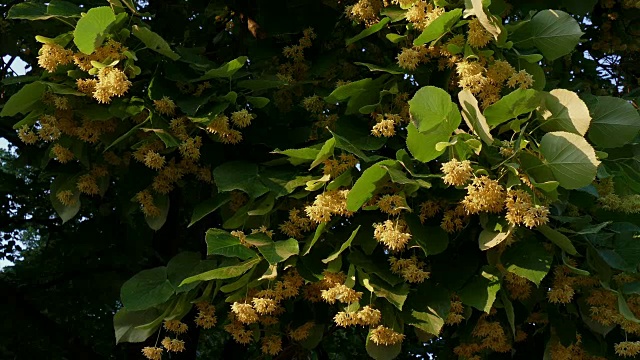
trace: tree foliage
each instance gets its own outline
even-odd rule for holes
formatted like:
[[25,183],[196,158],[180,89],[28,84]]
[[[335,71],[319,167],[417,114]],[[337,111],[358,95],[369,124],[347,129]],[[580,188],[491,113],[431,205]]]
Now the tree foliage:
[[[6,8],[2,28],[12,42],[3,61],[2,134],[16,146],[19,157],[3,152],[3,227],[5,256],[25,257],[0,277],[20,311],[10,317],[31,314],[51,331],[73,324],[79,326],[58,334],[74,346],[54,345],[59,358],[105,357],[192,358],[198,356],[290,359],[367,357],[382,359],[425,357],[470,359],[515,357],[563,359],[598,359],[640,355],[639,231],[640,164],[636,155],[640,128],[638,73],[632,65],[640,50],[640,3],[633,1],[440,1],[412,0],[339,2],[192,1],[140,4],[125,0],[82,2],[57,0],[48,2],[17,2]],[[51,344],[37,343],[30,349],[1,348],[7,355],[39,356]],[[106,329],[105,320],[112,321],[114,338],[96,341],[81,327]],[[28,75],[11,74],[11,63],[18,56],[34,67]],[[59,300],[47,316],[39,310],[51,295]],[[31,239],[29,250],[13,249],[18,239]]]

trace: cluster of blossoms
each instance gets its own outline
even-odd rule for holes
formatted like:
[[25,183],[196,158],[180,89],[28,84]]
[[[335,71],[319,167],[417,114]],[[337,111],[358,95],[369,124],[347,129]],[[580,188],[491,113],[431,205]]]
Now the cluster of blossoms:
[[396,274],[401,276],[404,280],[410,283],[422,283],[424,280],[429,278],[430,274],[429,272],[423,270],[425,265],[421,260],[420,262],[416,256],[404,259],[399,259],[392,256],[389,260],[391,267],[391,271]]
[[411,238],[411,233],[409,233],[407,224],[402,220],[387,220],[382,223],[374,223],[374,238],[379,242],[385,245],[390,251],[399,251],[403,250]]
[[473,174],[473,170],[471,166],[471,162],[469,160],[459,161],[455,158],[447,162],[442,164],[441,169],[444,175],[442,179],[445,184],[455,186],[462,186],[466,184],[471,178]]
[[337,313],[334,317],[334,321],[337,325],[342,327],[355,326],[374,326],[378,325],[381,319],[381,313],[380,311],[369,306],[366,306],[355,312],[350,312],[342,311]]
[[312,205],[305,207],[305,212],[310,219],[317,223],[326,223],[330,221],[332,216],[337,215],[347,217],[351,216],[352,214],[346,207],[346,201],[349,190],[330,190],[317,195]]
[[373,127],[371,132],[374,136],[379,137],[393,137],[396,133],[395,126],[404,124],[405,120],[399,115],[395,114],[384,113],[386,114],[376,114],[376,123]]
[[340,175],[346,171],[355,167],[358,162],[357,158],[351,154],[342,154],[336,159],[326,159],[323,163],[323,171],[324,175],[330,175],[331,178],[335,178]]
[[509,189],[507,192],[505,204],[507,211],[505,218],[510,224],[517,225],[524,225],[530,228],[546,224],[548,221],[549,210],[546,206],[538,205],[534,205],[530,195],[523,190],[517,190]]

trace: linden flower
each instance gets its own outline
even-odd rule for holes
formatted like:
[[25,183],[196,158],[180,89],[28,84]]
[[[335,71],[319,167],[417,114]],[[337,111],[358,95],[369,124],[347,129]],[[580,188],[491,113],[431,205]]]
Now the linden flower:
[[62,46],[54,43],[52,44],[43,44],[39,52],[38,61],[39,66],[45,69],[50,72],[54,72],[58,66],[68,64],[72,62],[73,51],[64,49]]
[[334,317],[334,321],[338,326],[345,327],[356,325],[359,323],[358,319],[355,313],[351,312],[346,312],[342,311],[337,313]]
[[318,114],[322,113],[325,108],[325,103],[323,99],[319,96],[315,95],[313,96],[307,97],[302,101],[302,105],[305,110],[310,112],[313,113]]
[[74,198],[73,193],[71,190],[63,190],[56,193],[56,197],[60,202],[61,203],[66,206],[71,206],[76,204],[77,200],[77,199]]
[[203,329],[208,329],[213,327],[217,324],[217,319],[215,315],[215,308],[212,304],[205,302],[197,302],[196,306],[198,310],[198,314],[195,320],[196,325],[205,328]]
[[152,217],[158,217],[161,213],[160,209],[155,205],[152,194],[148,190],[144,190],[136,194],[136,199],[141,206],[143,212],[145,216]]
[[63,164],[68,162],[74,159],[75,157],[74,153],[72,151],[65,147],[59,144],[55,144],[52,149],[52,152],[58,162],[63,163]]
[[112,97],[124,95],[128,90],[131,84],[124,72],[116,68],[108,67],[99,70],[98,75],[98,81],[95,86],[95,91],[92,96],[101,103],[109,103]]
[[461,162],[454,158],[447,162],[442,164],[441,169],[444,174],[443,181],[445,184],[455,186],[461,186],[465,184],[471,177],[473,173],[473,169],[469,160],[465,160]]
[[391,137],[395,135],[395,121],[388,119],[384,119],[379,121],[376,125],[374,125],[371,132],[374,136],[379,137]]
[[380,325],[376,328],[370,331],[370,336],[371,340],[377,345],[381,345],[388,346],[396,344],[402,342],[405,336],[405,335],[396,332],[389,328],[382,325]]
[[400,54],[396,57],[398,65],[404,69],[413,71],[417,68],[421,61],[422,61],[423,57],[420,52],[412,48],[403,48]]
[[333,287],[327,290],[322,290],[321,293],[322,298],[329,304],[333,304],[337,301],[347,304],[356,302],[360,300],[363,294],[362,292],[358,292],[350,288],[345,285],[341,284]]
[[242,110],[234,112],[231,115],[231,120],[233,124],[240,128],[244,128],[250,125],[252,120],[256,117],[254,114],[249,113],[246,109],[242,109]]
[[373,24],[378,21],[378,15],[382,7],[382,3],[378,0],[359,0],[355,5],[347,7],[345,11],[347,16],[352,20],[360,23],[364,23],[369,26]]
[[469,22],[468,43],[472,46],[477,48],[481,48],[486,46],[491,40],[492,36],[483,26],[477,18],[475,18]]
[[166,320],[164,323],[164,328],[169,331],[173,332],[177,334],[182,334],[187,332],[188,328],[187,324],[184,323],[178,320]]
[[356,313],[357,321],[359,325],[366,326],[373,326],[378,325],[381,319],[381,313],[380,311],[369,306],[365,306]]
[[185,350],[185,345],[184,341],[177,339],[172,339],[168,337],[165,337],[161,342],[163,346],[167,351],[176,352],[181,352]]
[[155,109],[161,114],[166,115],[175,115],[176,105],[173,100],[166,96],[163,96],[160,100],[153,100]]
[[261,349],[263,353],[274,356],[282,351],[282,339],[278,336],[274,335],[270,335],[264,337],[262,341],[262,345]]
[[524,70],[520,70],[520,71],[512,75],[509,79],[507,83],[508,86],[514,88],[519,85],[519,89],[527,89],[531,87],[534,81],[533,76]]
[[397,259],[394,257],[390,257],[391,271],[396,274],[402,276],[405,281],[412,283],[420,283],[429,278],[430,277],[430,273],[423,270],[424,262],[418,261],[417,257],[413,256],[408,259]]
[[144,162],[146,166],[152,169],[156,170],[160,170],[165,164],[165,157],[154,151],[150,150],[145,154],[144,158]]
[[143,356],[150,360],[160,360],[162,357],[163,349],[158,347],[144,347],[142,350]]
[[393,251],[399,251],[404,249],[404,248],[411,238],[411,234],[407,232],[405,223],[401,221],[386,220],[384,223],[377,223],[373,224],[374,228],[374,238],[386,246]]
[[442,210],[439,202],[431,200],[426,201],[420,204],[420,213],[419,217],[422,224],[428,219],[433,217],[439,213]]
[[497,213],[503,210],[505,195],[504,188],[499,184],[497,180],[491,180],[488,176],[484,176],[474,178],[471,184],[467,186],[467,194],[461,202],[468,214],[477,214],[481,212],[486,212]]
[[614,345],[615,351],[618,356],[632,357],[640,354],[640,341],[630,342],[632,341],[625,341]]
[[325,223],[330,221],[332,215],[350,216],[353,214],[346,209],[346,200],[349,190],[330,190],[316,196],[316,198],[312,205],[305,207],[305,211],[308,217],[317,223]]
[[98,81],[95,79],[77,79],[76,82],[77,90],[87,95],[92,96],[96,89],[96,88]]
[[310,321],[295,329],[289,331],[289,336],[292,340],[297,341],[302,341],[308,338],[310,331],[315,325],[314,321]]
[[98,195],[100,191],[94,176],[90,174],[86,174],[79,177],[76,186],[80,192],[89,195]]
[[230,323],[224,326],[224,330],[228,332],[233,337],[235,341],[241,344],[250,344],[253,340],[253,333],[249,330],[244,329],[244,328],[240,322],[234,320]]
[[386,213],[390,215],[396,215],[400,214],[402,210],[410,210],[406,202],[405,198],[399,195],[385,195],[380,198],[377,204],[382,212]]
[[277,308],[277,302],[272,299],[262,298],[255,298],[251,301],[253,302],[253,307],[258,314],[265,315],[273,313]]
[[254,323],[258,321],[258,316],[252,305],[242,303],[234,302],[231,306],[232,311],[235,315],[238,321],[245,324],[250,324]]
[[27,125],[23,125],[18,131],[18,136],[21,141],[28,145],[32,145],[34,144],[38,141],[38,137]]

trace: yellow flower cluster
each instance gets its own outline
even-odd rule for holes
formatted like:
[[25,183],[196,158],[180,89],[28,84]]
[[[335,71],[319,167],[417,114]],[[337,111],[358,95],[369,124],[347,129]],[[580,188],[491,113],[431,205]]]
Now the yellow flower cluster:
[[323,300],[330,304],[334,304],[337,300],[342,303],[347,304],[358,302],[361,298],[363,294],[362,292],[359,292],[352,289],[343,284],[341,284],[332,287],[326,290],[321,290],[321,296]]
[[43,115],[39,118],[40,128],[38,131],[38,136],[42,141],[49,142],[57,140],[61,135],[61,131],[58,126],[58,121],[56,117],[51,115]]
[[312,205],[305,207],[305,211],[308,217],[317,223],[325,223],[330,221],[333,215],[338,215],[348,217],[352,215],[352,212],[348,211],[346,207],[346,201],[349,190],[331,190],[317,195]]
[[163,325],[166,330],[178,334],[183,334],[187,332],[188,328],[187,324],[184,323],[178,320],[173,319],[175,320],[165,320]]
[[533,76],[526,72],[526,70],[520,70],[520,71],[512,75],[509,79],[507,83],[508,86],[514,88],[518,85],[520,89],[527,89],[532,86],[534,81]]
[[38,137],[27,125],[23,125],[18,131],[18,136],[21,141],[28,145],[32,145],[36,143],[38,141]]
[[374,329],[370,331],[370,339],[377,345],[381,345],[388,346],[396,344],[402,342],[405,336],[404,334],[400,334],[389,328],[382,325],[380,325]]
[[300,216],[301,210],[297,209],[291,209],[289,212],[289,219],[285,221],[281,224],[279,226],[280,231],[288,236],[299,239],[303,236],[303,232],[307,232],[312,230],[317,224],[304,215]]
[[181,155],[185,158],[196,161],[200,158],[200,148],[202,144],[202,138],[199,136],[194,136],[193,138],[187,137],[179,146],[179,151]]
[[510,272],[506,272],[504,277],[505,283],[511,297],[512,298],[518,300],[525,300],[529,298],[531,294],[532,290],[532,283],[527,279]]
[[70,190],[63,190],[56,193],[56,197],[60,202],[61,203],[66,206],[72,206],[76,204],[77,200],[73,196],[73,192]]
[[296,328],[289,331],[289,336],[292,340],[297,341],[303,341],[308,338],[309,335],[311,330],[315,325],[314,321],[310,321]]
[[75,157],[73,152],[69,149],[59,144],[55,144],[51,150],[53,154],[57,161],[64,164],[74,159]]
[[45,69],[50,72],[54,72],[58,66],[68,64],[72,62],[73,51],[64,49],[62,46],[54,43],[48,44],[43,44],[39,52],[38,61],[39,66]]
[[159,347],[144,347],[142,350],[143,356],[150,360],[160,360],[162,357],[163,349]]
[[395,130],[395,126],[403,123],[403,118],[396,114],[389,114],[387,113],[383,115],[379,113],[376,118],[377,123],[373,127],[371,132],[374,136],[379,137],[391,137],[396,134]]
[[566,304],[572,301],[575,294],[574,286],[576,278],[569,276],[569,269],[564,266],[557,266],[554,271],[554,277],[551,289],[547,292],[547,297],[550,303]]
[[267,335],[262,340],[262,344],[261,349],[264,354],[275,356],[282,351],[282,341],[281,337],[274,335]]
[[323,162],[323,171],[324,175],[329,175],[333,178],[335,178],[346,171],[354,167],[358,162],[357,158],[351,154],[341,154],[338,159],[328,159]]
[[242,110],[234,112],[231,115],[231,120],[235,126],[239,127],[240,128],[244,128],[250,125],[252,120],[256,118],[256,115],[249,113],[246,109],[242,109]]
[[640,353],[640,341],[626,341],[615,344],[614,348],[617,355],[627,357],[634,357]]
[[377,204],[380,210],[381,211],[390,215],[398,215],[404,210],[411,211],[407,204],[405,197],[398,195],[387,195],[389,194],[383,196],[378,200]]
[[640,195],[637,194],[621,196],[612,193],[605,196],[600,197],[598,200],[601,205],[603,209],[631,214],[640,213]]
[[114,96],[118,97],[124,95],[128,90],[131,85],[131,83],[124,72],[116,68],[110,67],[106,67],[99,70],[98,75],[98,80],[95,86],[95,90],[93,93],[93,97],[101,103],[109,103]]
[[[636,335],[640,335],[640,324],[627,319],[620,312],[618,306],[618,296],[614,293],[605,289],[600,288],[592,290],[586,300],[587,304],[591,306],[590,311],[591,318],[595,321],[605,326],[619,325],[625,332]],[[627,304],[632,313],[636,316],[640,316],[640,296],[636,295],[630,295],[627,299]],[[594,287],[598,285],[594,280]]]
[[168,115],[170,116],[175,115],[176,111],[176,105],[173,100],[172,100],[167,96],[163,96],[162,98],[157,100],[153,100],[154,106],[157,112],[163,115]]
[[505,84],[511,87],[519,86],[524,89],[532,87],[533,81],[533,77],[524,70],[522,70],[516,73],[514,68],[506,61],[502,60],[494,60],[487,68],[486,60],[482,58],[478,61],[471,61],[465,60],[456,62],[456,72],[459,78],[458,85],[462,88],[470,91],[482,100],[482,106],[486,107],[500,99],[502,89]]
[[166,161],[165,157],[161,155],[157,152],[156,151],[148,150],[144,156],[144,164],[148,167],[155,170],[159,170],[163,168],[164,166]]
[[250,324],[258,322],[258,314],[254,308],[251,304],[235,302],[231,305],[231,309],[234,314],[236,319],[240,322],[244,324]]
[[442,209],[440,202],[432,200],[428,200],[420,204],[420,212],[419,217],[422,224],[428,219],[436,216]]
[[413,24],[414,27],[419,30],[423,30],[441,15],[445,12],[445,9],[440,7],[434,7],[429,1],[425,0],[419,0],[416,2],[414,2],[413,6],[407,10],[406,15],[406,19]]
[[469,45],[476,48],[480,48],[484,47],[492,40],[492,36],[484,27],[476,17],[469,22],[469,26],[468,37],[467,37]]
[[387,220],[382,223],[374,223],[374,238],[378,241],[386,246],[391,251],[402,251],[411,238],[411,235],[408,231],[407,224],[401,220]]
[[404,259],[399,259],[392,256],[389,259],[391,267],[391,271],[395,274],[399,275],[406,281],[412,283],[422,283],[424,280],[429,278],[430,274],[429,272],[423,270],[425,264],[419,260],[416,256]]
[[224,330],[230,334],[235,341],[241,344],[250,344],[253,340],[253,334],[251,330],[245,329],[242,323],[237,320],[231,313],[230,316],[231,322],[224,326]]
[[548,220],[549,211],[548,207],[541,205],[533,205],[531,197],[528,193],[520,189],[517,190],[509,189],[506,196],[505,205],[507,210],[505,218],[511,224],[516,225],[520,225],[522,224],[530,228],[546,224]]
[[504,206],[505,196],[505,192],[503,186],[496,180],[491,179],[487,176],[484,175],[479,177],[475,177],[470,185],[467,186],[467,194],[461,202],[468,214],[477,214],[481,212],[486,212],[497,213],[501,212]]
[[181,340],[177,339],[172,339],[168,337],[165,337],[161,342],[163,346],[167,351],[174,352],[181,352],[185,350],[185,342]]
[[342,327],[355,326],[357,325],[362,326],[374,326],[378,325],[381,319],[381,313],[380,311],[369,306],[366,306],[356,312],[348,312],[342,311],[337,313],[334,317],[334,321],[337,325]]
[[457,296],[453,296],[451,300],[450,307],[450,311],[445,320],[445,324],[450,325],[455,325],[461,323],[464,319],[463,312],[464,314],[464,307],[462,303]]
[[104,45],[97,48],[95,50],[92,54],[88,55],[81,53],[77,53],[72,57],[77,67],[84,71],[90,71],[93,67],[90,61],[97,61],[106,64],[116,60],[121,60],[126,57],[122,54],[128,49],[120,43],[110,38]]
[[[308,28],[303,31],[303,35],[298,44],[290,46],[286,46],[283,50],[283,55],[292,61],[281,64],[277,75],[280,80],[287,82],[291,82],[303,79],[309,67],[305,62],[304,55],[304,50],[312,46],[312,40],[316,38],[316,34],[312,28]],[[290,92],[287,92],[286,89],[282,89],[276,93],[275,100],[277,105],[282,108],[290,108],[291,104]]]
[[136,194],[136,199],[140,205],[145,216],[152,217],[156,217],[160,215],[160,209],[156,206],[154,202],[153,196],[148,190],[141,191]]
[[449,161],[441,165],[441,170],[444,174],[443,178],[443,182],[448,185],[457,186],[461,186],[467,183],[471,178],[473,174],[473,170],[471,166],[471,162],[469,160],[459,161],[454,158]]
[[340,285],[344,283],[346,279],[346,275],[341,272],[334,272],[324,271],[322,280],[316,282],[310,283],[303,289],[303,295],[304,299],[308,301],[313,303],[317,302],[322,301],[322,291],[327,290],[333,287]]
[[195,324],[205,329],[213,328],[217,323],[217,319],[215,315],[215,307],[211,304],[207,302],[199,302],[195,304],[197,309],[198,309],[198,313],[195,320]]
[[422,46],[415,46],[408,48],[403,48],[396,58],[398,65],[402,68],[411,71],[415,70],[422,63],[428,60],[426,51],[426,47]]
[[363,23],[368,26],[372,25],[378,21],[378,15],[383,5],[381,0],[360,0],[352,6],[348,6],[345,11],[347,16],[353,21],[360,23]]
[[78,178],[76,185],[79,191],[84,194],[89,195],[98,195],[100,191],[96,180],[95,176],[91,174],[84,174]]
[[310,96],[303,99],[302,104],[303,108],[307,111],[312,113],[319,114],[323,112],[326,107],[326,105],[324,101],[320,96],[315,95],[311,96]]
[[487,314],[483,314],[476,325],[472,333],[474,341],[467,343],[462,343],[454,348],[454,353],[459,356],[466,359],[481,359],[476,354],[489,350],[501,353],[505,353],[511,351],[512,347],[501,324],[496,321],[486,321]]
[[207,131],[217,135],[220,139],[220,141],[226,144],[237,144],[242,141],[242,136],[241,132],[235,129],[230,128],[229,121],[228,117],[224,115],[217,115],[207,126]]
[[458,204],[454,209],[450,209],[445,211],[440,225],[442,229],[449,233],[453,233],[464,229],[466,221],[468,220],[468,216],[463,204]]

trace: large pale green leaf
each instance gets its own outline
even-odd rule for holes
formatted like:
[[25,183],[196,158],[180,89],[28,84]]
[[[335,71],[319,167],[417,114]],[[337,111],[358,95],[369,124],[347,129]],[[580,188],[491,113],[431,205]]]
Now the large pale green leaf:
[[232,235],[226,231],[219,229],[212,228],[207,231],[205,238],[207,246],[207,255],[220,255],[228,257],[237,257],[244,260],[254,257],[257,255],[254,251],[243,245],[238,237]]
[[11,7],[7,14],[7,19],[41,20],[44,20],[56,17],[80,17],[81,9],[76,5],[67,1],[55,0],[51,0],[48,5],[32,2],[21,2]]
[[555,89],[544,96],[543,108],[539,110],[540,120],[543,124],[542,129],[549,132],[554,131],[564,131],[584,136],[588,129],[591,122],[591,118],[589,110],[584,102],[579,98],[577,94],[571,91],[563,89]]
[[86,54],[92,54],[96,48],[100,46],[106,37],[110,26],[115,22],[116,17],[111,7],[107,6],[90,8],[85,15],[79,19],[74,32],[74,42],[80,51]]
[[603,148],[612,148],[622,146],[630,142],[637,136],[640,129],[640,116],[632,104],[623,99],[606,96],[599,96],[590,108],[593,117],[588,134],[588,138],[596,145]]
[[381,66],[373,64],[360,62],[356,62],[353,64],[359,65],[366,66],[369,70],[374,72],[376,71],[385,72],[391,74],[397,75],[398,74],[405,74],[407,70],[404,70],[396,65],[386,66]]
[[333,155],[336,142],[335,138],[333,137],[325,141],[320,150],[316,151],[316,155],[309,169],[310,170],[317,166],[326,160]]
[[418,285],[416,293],[412,293],[405,306],[405,313],[409,312],[405,322],[427,333],[438,336],[450,311],[450,293],[442,286],[436,286],[429,282]]
[[363,286],[373,292],[374,292],[377,297],[382,297],[386,299],[399,310],[403,310],[402,309],[409,293],[410,288],[408,283],[403,283],[393,286],[384,281],[374,274],[369,274],[359,271],[358,274],[358,280],[361,281]]
[[545,134],[540,143],[540,151],[544,157],[545,166],[549,168],[560,185],[567,189],[577,189],[589,185],[595,178],[599,162],[596,157],[595,151],[587,141],[581,136],[571,133],[559,131]]
[[415,159],[424,162],[428,162],[435,159],[444,153],[447,149],[437,149],[436,145],[441,142],[449,142],[452,134],[458,127],[461,122],[460,112],[456,108],[452,113],[457,115],[449,118],[431,130],[425,132],[421,132],[412,124],[407,125],[407,136],[406,143],[408,149]]
[[361,226],[359,225],[352,233],[348,239],[343,243],[339,249],[330,255],[326,258],[321,261],[324,263],[328,263],[338,258],[338,256],[350,246],[353,240],[357,234]]
[[41,82],[37,81],[32,83],[25,85],[6,102],[0,113],[0,116],[13,116],[19,113],[25,114],[31,110],[37,104],[41,102],[43,94],[47,90],[47,86]]
[[526,49],[536,47],[549,60],[554,60],[570,53],[580,41],[580,38],[583,34],[577,21],[568,14],[562,11],[556,10],[543,10],[534,15],[532,19],[516,29],[511,38],[515,46],[519,48]]
[[256,164],[238,161],[224,163],[213,170],[214,180],[219,191],[223,192],[235,190],[241,190],[248,194],[251,198],[256,198],[266,193],[269,189],[259,180],[258,167]]
[[414,40],[413,44],[416,46],[422,45],[437,39],[449,31],[458,21],[462,15],[462,9],[456,8],[441,15],[428,25],[418,37]]
[[181,252],[172,258],[167,265],[167,278],[171,284],[176,289],[176,293],[180,293],[188,291],[196,287],[198,283],[193,283],[182,286],[179,284],[186,278],[192,275],[201,262],[201,257],[200,253],[194,252]]
[[173,60],[177,60],[181,57],[172,50],[169,44],[159,35],[148,28],[142,26],[134,25],[132,27],[132,34],[137,38],[144,43],[146,47],[163,55]]
[[233,76],[236,72],[242,68],[248,59],[246,56],[241,56],[237,58],[226,63],[218,68],[207,71],[204,75],[197,79],[193,80],[193,82],[203,81],[214,78],[229,78]]
[[462,110],[462,115],[465,122],[470,129],[483,140],[486,144],[491,145],[493,142],[493,138],[490,133],[489,125],[487,123],[486,119],[479,108],[477,99],[474,96],[469,90],[465,89],[458,93],[458,97]]
[[488,125],[495,126],[524,114],[531,112],[537,108],[540,104],[540,100],[538,91],[531,89],[516,89],[516,90],[506,95],[495,103],[487,107],[484,112]]
[[470,15],[475,15],[482,26],[497,40],[502,33],[502,29],[500,26],[499,20],[486,12],[485,7],[484,1],[480,0],[465,0],[465,5],[466,9],[464,12],[464,17],[466,18]]
[[165,302],[174,294],[174,289],[167,277],[167,269],[165,266],[141,271],[125,282],[122,286],[120,296],[123,304],[129,311],[143,310]]
[[449,94],[441,88],[433,86],[425,86],[418,90],[409,102],[411,118],[413,123],[420,132],[424,132],[434,128],[441,123],[448,119],[456,118],[460,118],[457,106],[452,102]]
[[382,166],[392,166],[396,164],[396,161],[390,160],[385,160],[371,166],[362,173],[347,196],[347,209],[350,211],[356,211],[369,200],[372,198],[375,192],[388,178],[387,170]]
[[261,246],[257,246],[258,250],[271,265],[275,265],[286,260],[290,257],[299,254],[299,244],[296,239],[290,238],[291,239],[280,241],[272,242]]
[[145,220],[150,228],[157,231],[165,224],[168,215],[170,204],[170,200],[168,196],[162,194],[154,196],[154,201],[155,205],[159,208],[160,212],[159,216],[149,216],[145,215]]
[[390,360],[394,359],[401,353],[402,347],[402,342],[399,342],[393,345],[386,346],[384,345],[378,345],[373,342],[370,337],[371,329],[369,329],[369,333],[367,336],[366,343],[365,347],[368,355],[375,360]]
[[152,322],[162,314],[162,311],[155,308],[139,311],[131,311],[125,308],[120,308],[113,318],[113,322],[115,333],[116,344],[126,342],[135,343],[144,341],[155,332],[159,326],[140,328],[138,327]]
[[500,258],[507,271],[508,271],[525,278],[533,282],[539,286],[542,280],[550,270],[553,257],[544,247],[540,241],[532,238],[528,238],[519,241],[507,248]]
[[258,264],[262,260],[259,258],[253,258],[235,265],[227,266],[204,272],[200,274],[193,276],[187,278],[182,281],[181,286],[187,284],[197,281],[207,281],[215,279],[228,279],[237,277],[243,274]]
[[[79,211],[81,206],[80,193],[76,186],[77,177],[61,174],[51,183],[50,199],[54,208],[64,223],[73,218]],[[60,202],[56,195],[62,191],[72,191],[71,203],[70,205],[66,205]]]
[[353,37],[346,40],[346,45],[349,45],[353,43],[371,35],[378,32],[383,29],[386,24],[392,19],[388,17],[385,17],[377,23],[369,27],[362,31],[357,35]]
[[500,289],[499,271],[492,267],[486,266],[481,270],[481,274],[474,277],[464,288],[460,290],[459,295],[463,303],[485,312],[488,314],[496,299],[497,294]]
[[571,241],[568,237],[556,230],[551,228],[547,225],[537,226],[536,230],[540,231],[548,239],[570,255],[579,255],[576,249]]

